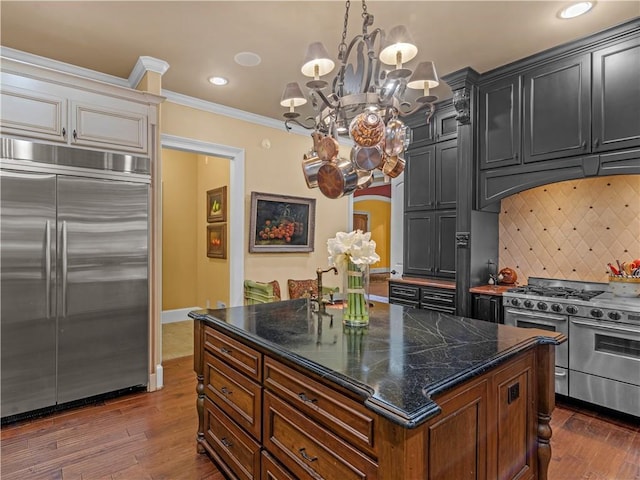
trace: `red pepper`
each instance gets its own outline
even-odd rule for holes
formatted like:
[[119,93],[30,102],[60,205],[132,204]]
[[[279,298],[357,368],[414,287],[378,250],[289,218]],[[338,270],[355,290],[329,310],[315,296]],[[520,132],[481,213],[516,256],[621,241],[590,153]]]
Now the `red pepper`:
[[612,273],[617,276],[621,274],[620,273],[619,270],[614,267],[611,263],[609,263],[607,264]]

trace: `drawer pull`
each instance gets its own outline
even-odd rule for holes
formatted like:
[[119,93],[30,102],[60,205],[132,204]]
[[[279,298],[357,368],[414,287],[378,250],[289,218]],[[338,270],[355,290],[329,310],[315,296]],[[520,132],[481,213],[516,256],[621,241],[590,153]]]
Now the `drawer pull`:
[[223,445],[228,448],[232,447],[233,445],[233,443],[229,441],[226,437],[222,437],[220,440]]
[[231,395],[233,392],[227,388],[222,386],[221,391],[224,395]]
[[309,403],[317,403],[317,399],[307,397],[305,393],[303,392],[302,392],[298,394],[299,398],[304,402]]
[[313,457],[309,456],[306,452],[306,447],[305,449],[304,447],[299,449],[299,452],[303,459],[309,462],[314,462],[318,460],[318,457]]
[[220,347],[220,352],[224,354],[231,355],[232,351],[224,347]]

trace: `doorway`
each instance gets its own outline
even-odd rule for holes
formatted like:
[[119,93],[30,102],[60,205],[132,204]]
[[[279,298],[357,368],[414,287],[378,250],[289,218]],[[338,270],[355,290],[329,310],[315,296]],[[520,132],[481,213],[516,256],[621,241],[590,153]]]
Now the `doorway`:
[[[226,146],[163,134],[161,138],[162,149],[172,150],[229,160],[228,212],[227,217],[229,240],[227,246],[229,294],[228,306],[242,305],[242,280],[244,276],[244,259],[242,241],[233,241],[233,239],[244,239],[244,150]],[[182,309],[163,311],[163,289],[159,288],[156,304],[157,311],[162,313],[162,323],[156,338],[157,344],[159,372],[162,367],[164,349],[168,358],[191,353],[193,340],[193,326],[186,314],[195,308],[216,308],[216,301],[212,299],[212,304],[192,305]],[[155,203],[158,207],[159,229],[162,230],[162,221],[163,211],[162,192],[158,192],[160,197]],[[161,260],[163,250],[163,240],[159,237],[156,249]],[[158,284],[162,286],[162,264],[158,270]],[[164,339],[170,344],[165,350]],[[198,239],[205,240],[205,234],[203,233]],[[197,198],[191,201],[201,201]]]

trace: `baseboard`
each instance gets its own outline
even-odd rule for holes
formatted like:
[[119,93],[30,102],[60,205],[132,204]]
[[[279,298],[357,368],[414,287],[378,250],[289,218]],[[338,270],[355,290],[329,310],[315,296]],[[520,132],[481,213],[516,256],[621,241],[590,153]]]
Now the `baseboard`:
[[161,320],[161,324],[172,323],[187,320],[189,320],[188,313],[194,310],[200,310],[203,308],[196,306],[194,307],[162,311]]
[[369,295],[369,299],[373,301],[376,301],[384,303],[389,303],[389,301],[388,297],[385,297],[373,295]]

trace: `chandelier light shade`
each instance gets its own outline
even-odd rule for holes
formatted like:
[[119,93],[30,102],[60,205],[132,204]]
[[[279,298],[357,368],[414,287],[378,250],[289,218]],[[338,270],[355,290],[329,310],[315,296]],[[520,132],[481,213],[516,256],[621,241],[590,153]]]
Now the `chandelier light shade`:
[[[367,10],[366,0],[362,0],[362,32],[347,41],[347,30],[351,0],[346,0],[342,37],[337,49],[338,70],[330,81],[319,78],[332,72],[336,65],[321,42],[311,43],[307,49],[301,69],[303,75],[312,79],[306,82],[306,96],[297,82],[288,83],[282,96],[281,105],[290,109],[284,113],[286,129],[291,129],[293,123],[312,131],[313,146],[303,157],[302,168],[308,188],[319,188],[327,198],[338,198],[368,186],[376,169],[388,179],[396,177],[402,173],[406,162],[402,157],[411,140],[411,131],[400,118],[428,108],[427,122],[434,113],[436,96],[430,94],[430,89],[438,86],[439,82],[434,63],[430,61],[421,61],[413,71],[405,65],[418,56],[418,50],[407,28],[403,25],[394,26],[387,34],[380,28],[373,28],[374,18]],[[349,158],[340,157],[337,138],[341,135],[349,135],[354,144]],[[302,122],[294,108],[306,103],[308,97],[315,113]],[[408,88],[423,90],[423,95],[412,101],[405,97]]]
[[395,65],[397,69],[402,68],[402,64],[410,61],[417,56],[418,50],[414,43],[410,34],[404,25],[398,25],[391,29],[380,52],[379,57],[380,61],[388,65]]
[[299,115],[293,108],[306,104],[307,100],[297,82],[289,82],[286,86],[283,92],[280,105],[285,107],[289,107],[289,111],[285,113],[285,118],[297,118]]
[[[438,86],[439,82],[434,63],[431,61],[426,61],[419,64],[409,80],[407,87],[414,89],[423,89],[423,98],[430,99],[430,88],[434,88]],[[421,102],[421,99],[417,100]],[[430,101],[435,101],[435,99]]]
[[331,59],[325,46],[320,42],[314,42],[308,46],[301,71],[305,76],[314,78],[316,81],[321,76],[323,76],[331,72],[335,68],[335,63]]

